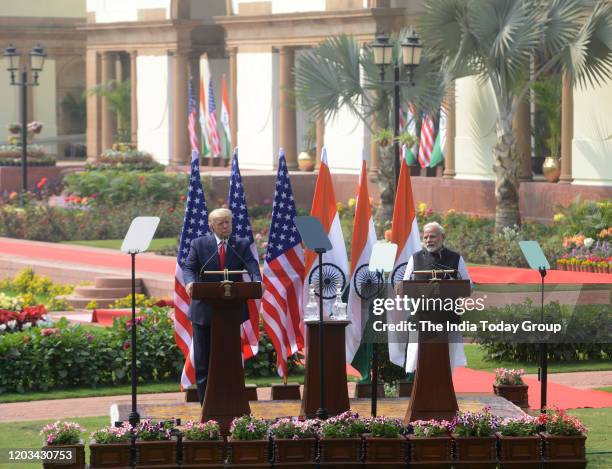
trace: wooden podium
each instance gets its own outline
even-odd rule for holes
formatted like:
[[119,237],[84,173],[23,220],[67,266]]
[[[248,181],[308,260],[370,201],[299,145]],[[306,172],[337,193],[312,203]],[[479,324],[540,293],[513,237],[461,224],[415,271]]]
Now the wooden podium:
[[192,297],[197,299],[204,300],[214,309],[211,322],[211,338],[208,377],[201,417],[202,422],[212,419],[219,421],[222,433],[228,433],[231,422],[234,418],[251,413],[245,387],[244,374],[241,352],[240,326],[242,322],[241,314],[241,307],[247,300],[261,298],[262,291],[260,282],[236,282],[222,281],[220,282],[198,282],[193,285]]
[[[449,350],[447,333],[430,332],[424,333],[420,331],[418,350],[416,373],[410,401],[404,419],[405,424],[417,420],[442,419],[451,420],[457,411],[458,407],[452,380],[452,374],[449,357]],[[402,286],[402,293],[412,298],[450,298],[469,297],[471,293],[470,280],[436,280],[422,281],[405,280]],[[439,311],[429,312],[417,312],[417,318],[429,320],[435,323],[446,323],[447,320],[455,322],[461,318],[453,312]]]
[[[325,406],[330,416],[336,415],[350,409],[346,377],[345,350],[345,329],[349,321],[337,321],[325,320],[324,325],[324,334],[325,364],[324,371],[325,389],[323,390],[325,398]],[[307,349],[303,395],[300,414],[312,419],[320,406],[320,372],[319,321],[309,321],[305,323],[307,330]]]

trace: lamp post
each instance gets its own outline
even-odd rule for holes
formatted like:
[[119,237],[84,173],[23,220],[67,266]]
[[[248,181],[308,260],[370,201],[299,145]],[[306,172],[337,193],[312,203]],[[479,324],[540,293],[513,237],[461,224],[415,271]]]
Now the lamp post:
[[[384,33],[377,34],[375,42],[369,45],[373,51],[374,59],[375,64],[380,67],[380,84],[386,84],[393,85],[393,114],[394,118],[393,137],[394,164],[395,182],[396,188],[400,168],[399,129],[400,99],[400,85],[406,85],[415,86],[413,78],[415,68],[419,65],[422,53],[422,45],[414,30],[401,44],[401,61],[399,56],[394,59],[393,54],[394,45],[389,42],[389,37]],[[385,81],[385,71],[388,65],[393,65],[394,75],[392,81]],[[401,81],[401,70],[402,64],[407,70],[407,81]]]
[[5,60],[6,69],[10,74],[11,80],[10,85],[20,86],[21,96],[21,155],[22,177],[22,195],[21,199],[23,204],[24,197],[28,190],[27,183],[27,86],[38,86],[38,79],[39,73],[43,70],[45,55],[43,47],[38,44],[29,52],[30,67],[32,72],[32,81],[28,83],[28,72],[25,66],[21,72],[21,80],[17,81],[16,76],[19,66],[19,59],[20,55],[11,43],[5,50],[3,55]]

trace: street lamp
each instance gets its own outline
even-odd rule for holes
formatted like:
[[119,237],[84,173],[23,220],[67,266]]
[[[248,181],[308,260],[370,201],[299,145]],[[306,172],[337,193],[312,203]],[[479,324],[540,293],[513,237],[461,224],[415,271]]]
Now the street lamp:
[[28,74],[26,66],[22,69],[20,82],[16,80],[16,73],[19,67],[19,59],[20,55],[11,43],[5,50],[3,55],[5,62],[6,68],[10,75],[11,79],[10,85],[21,86],[21,150],[22,180],[22,202],[27,190],[27,86],[38,86],[38,78],[39,74],[43,69],[45,57],[44,49],[38,43],[29,53],[30,66],[32,73],[32,81],[28,83]]
[[[389,43],[389,37],[384,33],[377,34],[375,42],[369,45],[373,52],[375,64],[380,67],[380,83],[393,85],[394,98],[393,103],[394,118],[393,141],[395,181],[397,186],[400,168],[399,129],[400,97],[400,85],[406,85],[415,86],[413,78],[415,69],[420,63],[422,52],[422,45],[414,30],[401,44],[401,62],[399,57],[393,60],[393,44]],[[392,81],[385,81],[385,70],[388,65],[393,65],[394,71],[394,77]],[[401,68],[402,64],[407,70],[407,81],[401,81]]]

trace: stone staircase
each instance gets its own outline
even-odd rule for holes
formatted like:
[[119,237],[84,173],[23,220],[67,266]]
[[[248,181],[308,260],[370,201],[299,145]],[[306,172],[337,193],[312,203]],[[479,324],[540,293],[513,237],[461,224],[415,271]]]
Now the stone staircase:
[[[127,277],[95,277],[93,286],[83,286],[75,288],[73,295],[65,297],[68,303],[75,309],[84,309],[90,302],[95,301],[98,308],[107,308],[117,300],[123,298],[131,293],[131,278]],[[143,283],[141,278],[136,278],[136,293],[143,293]]]

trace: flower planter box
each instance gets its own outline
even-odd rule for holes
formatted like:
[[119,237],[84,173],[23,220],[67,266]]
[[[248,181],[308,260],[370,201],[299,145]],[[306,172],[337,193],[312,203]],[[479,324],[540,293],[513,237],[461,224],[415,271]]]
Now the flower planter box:
[[58,445],[44,446],[41,451],[57,451],[74,450],[75,456],[73,462],[64,462],[58,459],[57,462],[46,462],[42,464],[43,469],[59,468],[64,469],[83,469],[85,466],[85,454],[84,445],[82,444],[68,445]]
[[315,438],[293,439],[276,439],[273,440],[274,462],[274,467],[282,467],[288,469],[312,468],[316,467],[316,459],[317,441]]
[[408,438],[410,462],[408,467],[422,467],[451,468],[452,462],[452,440],[450,436],[430,437],[417,437],[411,434]]
[[227,461],[231,467],[247,466],[250,467],[270,467],[270,444],[269,440],[249,440],[245,441],[228,439],[228,452]]
[[90,469],[107,468],[126,468],[130,467],[130,450],[131,444],[128,442],[124,443],[104,444],[91,443],[89,446],[90,448]]
[[529,408],[528,395],[528,385],[493,385],[494,392],[495,394],[508,400],[514,404],[522,408]]
[[499,444],[499,469],[519,468],[524,469],[540,469],[542,462],[542,440],[539,435],[529,436],[504,436],[498,432],[496,434]]
[[586,467],[587,462],[585,458],[585,446],[586,436],[582,435],[578,436],[563,436],[551,435],[546,432],[542,433],[544,449],[544,467],[551,468],[580,469]]
[[223,469],[225,457],[225,444],[224,440],[196,441],[182,439],[182,463],[181,467],[193,467],[213,469]]
[[170,440],[166,440],[162,441],[136,441],[137,453],[137,467],[142,468],[173,468],[177,466],[176,457],[176,441]]
[[495,436],[485,437],[462,437],[453,435],[454,449],[454,457],[453,468],[476,469],[495,469],[497,466],[497,453],[496,446],[497,440]]
[[361,467],[362,438],[323,438],[319,441],[320,455],[320,469],[334,467],[341,465],[346,468],[353,467]]
[[392,438],[388,438],[365,436],[364,443],[364,466],[383,469],[388,468],[405,467],[407,459],[407,447],[408,443],[404,437]]

